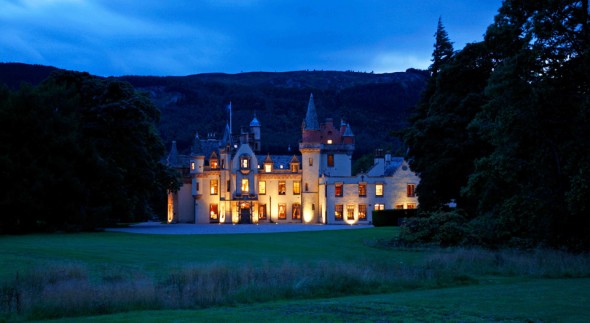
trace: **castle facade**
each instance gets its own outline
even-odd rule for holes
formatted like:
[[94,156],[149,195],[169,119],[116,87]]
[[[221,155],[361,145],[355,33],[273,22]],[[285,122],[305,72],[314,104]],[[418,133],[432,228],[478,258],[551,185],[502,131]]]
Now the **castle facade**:
[[372,210],[416,208],[418,204],[415,192],[419,179],[409,168],[407,162],[399,157],[393,157],[380,151],[376,152],[373,166],[369,171],[355,175],[351,174],[352,154],[355,148],[355,137],[349,124],[342,121],[338,128],[330,118],[319,124],[312,94],[309,100],[305,119],[302,124],[302,137],[299,146],[300,155],[280,155],[260,154],[261,144],[261,125],[255,115],[248,128],[241,130],[239,138],[233,138],[230,125],[226,126],[223,138],[217,140],[210,135],[203,139],[196,136],[189,156],[179,155],[174,142],[167,160],[169,166],[176,168],[182,175],[182,185],[179,191],[168,193],[168,223],[294,223],[317,224],[372,224]]

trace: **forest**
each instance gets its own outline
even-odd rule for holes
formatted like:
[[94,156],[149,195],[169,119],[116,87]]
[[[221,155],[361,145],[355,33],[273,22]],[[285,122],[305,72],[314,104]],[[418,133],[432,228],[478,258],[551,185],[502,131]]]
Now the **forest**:
[[[420,175],[421,181],[417,189],[422,217],[404,227],[401,240],[407,243],[432,242],[445,245],[474,244],[492,247],[505,246],[524,247],[547,246],[577,250],[589,250],[590,242],[590,120],[590,39],[588,1],[509,1],[504,1],[493,23],[487,30],[482,41],[469,44],[456,52],[443,24],[439,19],[430,72],[431,78],[403,137],[409,151],[412,169]],[[446,207],[454,199],[459,207],[453,210]]]

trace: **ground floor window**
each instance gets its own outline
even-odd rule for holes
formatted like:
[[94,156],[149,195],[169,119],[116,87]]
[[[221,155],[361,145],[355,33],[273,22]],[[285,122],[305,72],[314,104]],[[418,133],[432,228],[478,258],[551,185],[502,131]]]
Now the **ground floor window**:
[[210,204],[209,212],[210,218],[210,222],[217,222],[219,221],[218,204]]
[[407,209],[415,209],[416,207],[416,203],[407,203]]
[[267,219],[266,204],[259,204],[258,211],[258,216],[259,220],[265,220]]
[[384,210],[385,208],[384,204],[375,204],[374,206],[374,210]]
[[401,204],[397,204],[395,205],[395,209],[403,209],[404,208],[404,204],[403,203]]
[[278,219],[282,220],[286,219],[286,204],[279,204],[278,207]]
[[343,220],[343,205],[341,204],[336,204],[335,207],[335,220]]
[[355,209],[354,205],[347,205],[347,220],[354,220],[354,213]]
[[300,220],[301,218],[301,205],[297,203],[296,203],[292,205],[292,220]]
[[359,204],[358,208],[358,212],[359,220],[362,221],[367,219],[366,215],[367,213],[367,205],[363,204]]

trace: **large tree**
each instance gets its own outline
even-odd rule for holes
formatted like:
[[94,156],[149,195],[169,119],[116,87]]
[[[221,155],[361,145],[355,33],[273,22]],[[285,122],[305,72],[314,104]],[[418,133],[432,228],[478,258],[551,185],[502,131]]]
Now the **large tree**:
[[451,194],[460,196],[459,206],[466,209],[471,220],[466,228],[466,239],[476,243],[567,246],[571,248],[589,248],[590,218],[586,216],[590,208],[590,124],[588,111],[590,93],[590,52],[588,0],[508,1],[504,2],[481,43],[469,44],[440,67],[434,90],[429,99],[421,103],[427,108],[421,118],[415,118],[406,138],[413,160],[412,166],[422,175],[418,190],[421,206],[427,211],[436,210]]
[[128,83],[91,76],[85,73],[69,72],[58,72],[36,88],[24,87],[15,94],[5,90],[0,91],[0,110],[1,146],[0,166],[3,170],[0,176],[0,207],[3,211],[0,220],[0,231],[46,229],[90,229],[116,221],[133,221],[144,219],[151,214],[156,194],[163,194],[167,185],[174,181],[174,177],[160,162],[164,148],[155,127],[159,117],[159,112],[146,96],[136,93]]

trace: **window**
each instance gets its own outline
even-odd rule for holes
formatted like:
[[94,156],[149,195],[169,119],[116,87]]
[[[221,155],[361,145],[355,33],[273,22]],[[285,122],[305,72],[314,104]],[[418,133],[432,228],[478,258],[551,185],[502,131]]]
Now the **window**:
[[327,159],[327,166],[330,167],[334,167],[334,155],[332,154],[328,154]]
[[198,192],[200,188],[199,183],[199,182],[194,183],[197,185],[195,185],[196,187],[196,191]]
[[294,173],[298,172],[299,166],[298,168],[298,164],[294,163],[292,164],[291,165],[291,172],[295,172]]
[[226,184],[227,190],[227,192],[231,192],[231,180],[227,180],[227,186]]
[[415,191],[415,184],[407,184],[407,197],[414,197],[416,196]]
[[210,180],[210,194],[213,195],[217,195],[218,193],[218,180]]
[[342,197],[343,195],[343,184],[341,183],[336,183],[335,186],[335,197]]
[[210,213],[209,211],[210,217],[210,222],[217,222],[219,221],[218,204],[210,204]]
[[192,172],[193,171],[195,170],[195,162],[191,162],[190,168]]
[[240,167],[243,169],[249,169],[249,158],[245,156],[243,157],[241,157],[240,163]]
[[366,213],[367,215],[367,205],[363,204],[359,204],[358,209],[358,216],[360,221],[367,220]]
[[308,192],[309,190],[309,188],[308,183],[305,183],[305,191]]
[[259,204],[258,211],[258,216],[259,220],[266,220],[267,218],[266,208],[266,204]]
[[327,142],[327,144],[332,144],[333,142],[333,140],[332,139],[328,139]]
[[383,210],[385,209],[384,204],[375,204],[374,206],[374,210]]
[[355,208],[354,205],[347,205],[347,220],[354,220],[354,212]]
[[376,184],[375,189],[375,195],[379,197],[382,196],[383,196],[383,184]]
[[285,195],[286,193],[286,185],[285,181],[279,181],[278,186],[278,191],[279,195]]
[[212,169],[214,169],[218,168],[218,160],[216,159],[211,159],[210,161],[210,165]]
[[279,209],[278,214],[278,219],[283,220],[287,219],[286,218],[286,204],[280,204],[278,205]]
[[313,166],[313,158],[309,158],[309,166]]
[[297,203],[296,203],[292,205],[292,220],[300,220],[301,218],[301,205]]
[[268,163],[269,164],[264,164],[264,168],[266,173],[270,173],[272,170],[272,164]]
[[407,209],[416,209],[416,203],[407,203]]
[[241,190],[242,194],[248,194],[249,192],[249,180],[247,178],[243,178],[241,181]]
[[225,169],[225,159],[222,159],[221,162],[221,168],[224,169]]
[[366,184],[362,183],[358,185],[359,197],[366,197]]
[[295,195],[299,195],[301,193],[300,186],[300,181],[294,181],[293,184],[293,194]]
[[335,207],[335,220],[343,220],[343,205],[341,204],[336,204]]
[[395,204],[395,209],[403,209],[404,208],[404,204]]
[[264,181],[259,181],[259,194],[264,195],[266,194],[266,182]]

